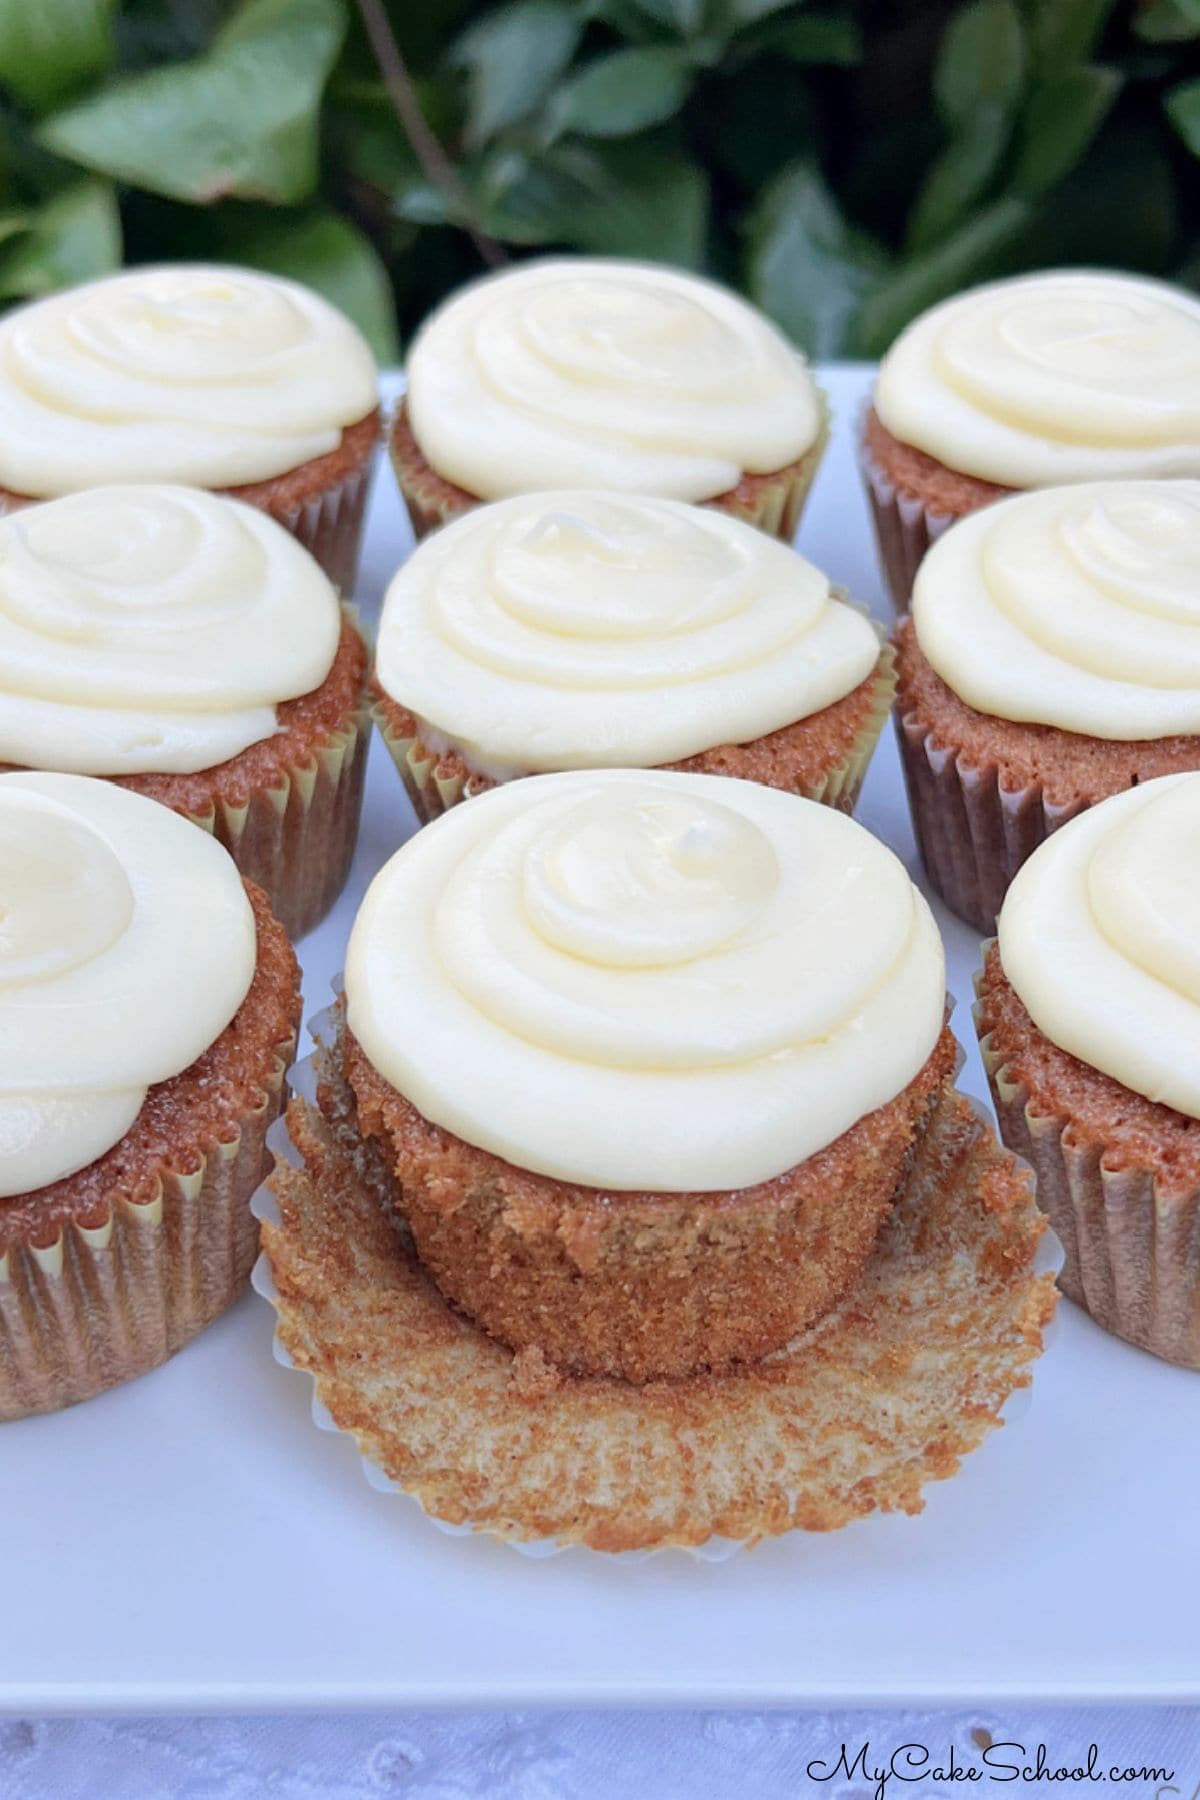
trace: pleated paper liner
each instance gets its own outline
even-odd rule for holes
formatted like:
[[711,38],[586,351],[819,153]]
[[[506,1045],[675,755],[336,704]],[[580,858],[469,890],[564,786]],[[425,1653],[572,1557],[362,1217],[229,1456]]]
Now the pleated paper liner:
[[239,1120],[233,1138],[207,1147],[193,1172],[177,1173],[164,1166],[155,1198],[142,1206],[116,1201],[107,1220],[92,1228],[69,1222],[46,1246],[16,1245],[0,1256],[0,1422],[51,1411],[82,1401],[158,1367],[233,1304],[245,1289],[258,1249],[258,1224],[249,1204],[269,1165],[268,1134],[284,1104],[286,1068],[294,1052],[294,1040],[278,1046],[274,1074]]
[[859,462],[874,526],[880,561],[888,590],[898,615],[907,610],[917,569],[929,547],[955,520],[956,516],[928,509],[918,497],[900,491],[870,452],[860,428],[859,439]]
[[354,595],[374,457],[373,452],[362,465],[326,491],[296,505],[288,506],[269,505],[264,508],[312,554],[346,601],[351,601]]
[[979,1044],[1004,1142],[1034,1170],[1039,1202],[1062,1242],[1065,1258],[1058,1280],[1062,1290],[1108,1332],[1167,1361],[1191,1369],[1200,1369],[1200,1189],[1164,1196],[1150,1169],[1106,1168],[1103,1150],[1074,1142],[1070,1117],[1038,1114],[1027,1089],[993,1049],[989,1035],[983,1035]]
[[[282,1159],[258,1200],[265,1248],[253,1281],[277,1311],[276,1357],[313,1377],[316,1422],[353,1436],[373,1485],[406,1493],[443,1529],[484,1531],[536,1556],[577,1545],[613,1552],[682,1548],[711,1558],[793,1529],[828,1531],[875,1511],[920,1511],[924,1483],[950,1476],[1010,1410],[1043,1346],[1061,1254],[1034,1202],[1030,1173],[998,1144],[980,1108],[957,1093],[940,1101],[916,1150],[907,1187],[851,1296],[785,1350],[735,1374],[636,1386],[613,1380],[563,1377],[527,1355],[518,1359],[450,1308],[416,1260],[405,1234],[363,1188],[350,1147],[338,1140],[316,1103],[319,1084],[335,1090],[341,1073],[321,1048],[297,1072],[297,1095],[273,1142]],[[334,1019],[328,1012],[313,1022],[315,1037],[332,1041]]]
[[[820,414],[817,437],[803,456],[783,469],[764,475],[744,475],[737,487],[702,504],[731,514],[788,543],[793,538],[829,439],[830,409],[825,394],[817,389]],[[464,514],[483,502],[445,480],[426,462],[409,428],[403,400],[398,405],[388,432],[389,457],[417,539]]]
[[[420,823],[428,823],[459,802],[494,784],[446,766],[442,755],[422,742],[421,737],[397,733],[385,707],[377,703],[373,709],[374,723],[396,767]],[[881,648],[870,712],[847,757],[812,783],[798,785],[795,791],[802,797],[828,805],[844,813],[852,814],[870,763],[892,705],[896,686],[895,657],[892,645],[884,643]]]

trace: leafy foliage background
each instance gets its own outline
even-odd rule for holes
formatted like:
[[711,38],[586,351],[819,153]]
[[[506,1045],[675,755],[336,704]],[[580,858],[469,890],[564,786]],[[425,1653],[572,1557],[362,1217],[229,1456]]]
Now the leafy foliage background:
[[912,314],[968,282],[1036,266],[1093,262],[1159,273],[1200,289],[1200,0],[550,0],[0,0],[0,304],[136,262],[205,256],[292,273],[326,292],[360,322],[384,360],[442,292],[489,263],[555,248],[660,259],[707,270],[743,288],[813,354],[877,354]]

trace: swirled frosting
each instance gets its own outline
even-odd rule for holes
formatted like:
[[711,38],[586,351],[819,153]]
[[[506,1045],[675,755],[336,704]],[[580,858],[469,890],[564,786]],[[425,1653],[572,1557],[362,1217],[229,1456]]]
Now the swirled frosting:
[[992,715],[1120,741],[1200,733],[1200,481],[1083,483],[1021,495],[965,516],[933,545],[915,577],[912,611],[920,648],[939,675],[968,705]]
[[1200,299],[1162,283],[1099,271],[1040,273],[979,287],[936,306],[903,331],[883,360],[874,402],[879,419],[891,434],[953,468],[988,481],[1019,488],[1116,477],[1200,476]]
[[248,991],[257,958],[253,914],[233,862],[216,840],[164,807],[112,784],[58,773],[0,775],[0,1197],[35,1190],[87,1166],[118,1142],[138,1115],[149,1087],[188,1068],[225,1029]]
[[1055,1044],[1147,1098],[1200,1119],[1200,773],[1182,773],[1153,780],[1099,803],[1057,830],[1022,867],[1007,894],[997,926],[1004,973],[1039,1029]]
[[336,652],[342,622],[336,591],[316,562],[291,535],[258,509],[192,488],[129,485],[90,490],[0,517],[0,762],[90,775],[209,769],[277,730],[276,703],[313,690],[325,680]]
[[775,472],[800,458],[818,436],[821,409],[803,358],[768,320],[738,297],[713,283],[661,266],[580,258],[529,263],[469,285],[444,304],[419,331],[407,361],[409,421],[422,454],[439,474],[481,499],[564,486],[599,487],[701,501],[733,488],[744,473]]
[[751,783],[711,776],[612,770],[540,776],[492,789],[422,830],[376,876],[353,927],[345,969],[349,1027],[374,1067],[427,1118],[521,1168],[612,1190],[724,1191],[770,1179],[810,1156],[905,1087],[932,1052],[945,1009],[943,948],[928,908],[893,853],[837,811]]
[[827,578],[789,548],[731,516],[681,503],[586,491],[563,491],[515,498],[478,508],[422,542],[388,589],[380,627],[376,671],[386,692],[417,715],[430,734],[459,748],[475,768],[496,778],[533,771],[671,762],[720,743],[749,741],[828,706],[866,679],[879,657],[879,640],[866,618],[832,596]]
[[377,404],[377,372],[367,344],[346,317],[301,284],[240,269],[198,264],[134,269],[27,304],[0,321],[0,485],[20,494],[46,498],[105,482],[163,480],[212,487],[233,486],[278,476],[337,448],[344,427],[369,415]]

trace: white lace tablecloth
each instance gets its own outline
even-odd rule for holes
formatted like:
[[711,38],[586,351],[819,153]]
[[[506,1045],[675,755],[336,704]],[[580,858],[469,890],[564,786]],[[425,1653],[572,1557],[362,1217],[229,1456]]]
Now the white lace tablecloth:
[[[896,1754],[898,1772],[883,1784],[886,1797],[1095,1792],[1104,1788],[1132,1796],[1195,1800],[1200,1786],[1200,1712],[1182,1709],[978,1710],[951,1713],[487,1712],[256,1718],[33,1720],[0,1719],[0,1800],[366,1800],[387,1795],[419,1800],[772,1800],[817,1794],[831,1800],[870,1800],[878,1791],[876,1772]],[[1002,1770],[1036,1765],[1038,1744],[1046,1745],[1046,1768],[1086,1768],[1091,1744],[1097,1745],[1099,1780],[1024,1780]],[[977,1781],[948,1775],[952,1748],[956,1768],[979,1767],[987,1744],[996,1767]],[[1116,1784],[1113,1766],[1166,1772]],[[868,1754],[849,1777],[837,1765],[843,1743],[851,1765],[864,1742]]]

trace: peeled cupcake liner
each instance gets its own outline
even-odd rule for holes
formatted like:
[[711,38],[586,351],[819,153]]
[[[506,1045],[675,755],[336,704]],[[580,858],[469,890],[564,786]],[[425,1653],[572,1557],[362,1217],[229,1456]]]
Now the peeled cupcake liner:
[[67,1221],[48,1244],[13,1244],[0,1257],[0,1422],[52,1411],[83,1401],[159,1367],[229,1308],[244,1292],[258,1249],[258,1225],[250,1203],[270,1164],[269,1137],[285,1103],[285,1075],[296,1047],[294,1038],[276,1047],[273,1073],[238,1120],[231,1137],[200,1152],[194,1171],[163,1169],[154,1197],[137,1205],[115,1197],[108,1217],[96,1226]]
[[[1061,1289],[1107,1332],[1170,1363],[1200,1371],[1200,1188],[1181,1194],[1164,1195],[1150,1169],[1106,1167],[1106,1150],[1074,1142],[1071,1117],[1037,1113],[1030,1092],[994,1048],[990,1034],[980,1034],[980,1049],[1003,1141],[1034,1172],[1039,1203],[1062,1242],[1065,1257],[1058,1279]],[[974,1014],[978,1030],[982,1009],[977,999]],[[981,993],[982,970],[975,977],[976,993]]]
[[869,409],[869,402],[862,410],[859,434],[858,460],[872,516],[883,574],[897,615],[907,611],[916,571],[931,545],[959,516],[930,509],[917,497],[900,491],[868,449],[864,426]]
[[[338,1403],[341,1387],[333,1361],[318,1356],[313,1367],[296,1360],[283,1341],[285,1305],[266,1246],[252,1272],[251,1286],[277,1313],[272,1355],[279,1365],[308,1376],[311,1383],[311,1416],[319,1431],[352,1438],[365,1480],[374,1491],[408,1499],[443,1534],[454,1537],[490,1535],[525,1557],[538,1560],[572,1551],[599,1551],[633,1564],[674,1550],[704,1563],[723,1562],[767,1537],[803,1530],[809,1538],[834,1527],[827,1519],[804,1524],[805,1494],[800,1483],[777,1494],[769,1520],[762,1515],[742,1536],[711,1533],[671,1538],[633,1548],[563,1531],[530,1532],[517,1520],[476,1522],[469,1517],[441,1517],[417,1490],[391,1478],[363,1445],[364,1432],[351,1419],[339,1424],[324,1395]],[[1063,1265],[1064,1249],[1035,1204],[1031,1185],[1026,1195],[1028,1210],[1044,1227],[1023,1282],[1024,1302],[1008,1326],[1021,1343],[1000,1381],[1003,1392],[962,1398],[955,1420],[933,1418],[921,1407],[900,1486],[891,1499],[876,1490],[884,1485],[868,1476],[849,1487],[851,1508],[835,1525],[859,1524],[874,1510],[920,1511],[923,1484],[956,1474],[962,1456],[979,1447],[993,1428],[1019,1422],[1032,1404],[1030,1368],[1057,1335],[1055,1281]],[[997,1143],[993,1123],[980,1103],[953,1089],[954,1126],[969,1134],[969,1145],[952,1166],[983,1161],[970,1197],[977,1205],[986,1185],[1008,1171],[1018,1181],[1032,1172],[1021,1158]],[[295,1098],[319,1115],[318,1088],[323,1082],[338,1079],[328,1057],[342,1024],[337,1003],[315,1016],[309,1024],[317,1049],[294,1068],[289,1079]],[[926,1305],[913,1307],[914,1352],[926,1358],[929,1350],[929,1314],[953,1279],[949,1265],[962,1253],[948,1249],[946,1270],[921,1269]],[[863,1299],[865,1278],[837,1309],[798,1340],[796,1345],[816,1345],[833,1320],[851,1313],[853,1330],[871,1336],[871,1301]],[[293,1143],[286,1114],[275,1120],[267,1139],[278,1164],[303,1173],[306,1162]],[[866,1431],[886,1431],[904,1393],[888,1394],[876,1375],[864,1377],[878,1415]],[[251,1202],[256,1217],[268,1228],[282,1226],[281,1208],[270,1183],[264,1183]],[[675,1449],[689,1464],[704,1453],[691,1432],[696,1419],[689,1416]],[[486,1344],[489,1356],[513,1359],[467,1320],[461,1328],[474,1342]],[[622,1391],[627,1413],[636,1410],[640,1390],[621,1382],[596,1385]],[[774,1387],[780,1360],[796,1353],[795,1345],[761,1364],[768,1383]],[[569,1457],[561,1477],[568,1485],[578,1464]],[[437,1296],[445,1321],[456,1317],[448,1303]],[[469,1379],[463,1379],[464,1409],[472,1405]],[[882,1367],[900,1385],[903,1379],[887,1361]],[[745,1452],[738,1417],[737,1444],[739,1459]],[[914,1243],[937,1235],[917,1229]],[[741,1377],[721,1377],[732,1389]],[[986,1250],[978,1254],[976,1269],[988,1258]],[[965,1059],[960,1045],[955,1076]],[[936,1108],[939,1124],[947,1101]],[[799,1457],[797,1475],[804,1471],[804,1456]],[[649,1392],[672,1384],[650,1384]],[[437,1294],[427,1276],[425,1287]],[[642,1447],[648,1458],[654,1446]]]
[[[818,386],[816,390],[819,412],[817,436],[804,455],[783,469],[764,476],[751,478],[753,492],[743,496],[735,489],[700,504],[725,512],[789,543],[794,536],[826,448],[830,436],[831,411],[827,396]],[[417,540],[484,502],[474,498],[466,505],[448,497],[444,480],[427,464],[399,452],[390,420],[387,435],[389,459]]]

